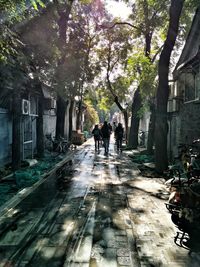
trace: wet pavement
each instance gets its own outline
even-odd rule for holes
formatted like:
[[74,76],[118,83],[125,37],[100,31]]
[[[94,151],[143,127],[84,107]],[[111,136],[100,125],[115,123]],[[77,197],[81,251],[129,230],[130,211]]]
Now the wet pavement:
[[[188,266],[200,267],[200,252],[194,252],[189,256],[187,250],[177,246],[174,242],[177,230],[171,221],[170,216],[165,207],[164,203],[169,196],[162,179],[141,177],[136,165],[128,158],[128,152],[117,153],[112,140],[109,155],[104,157],[103,147],[99,153],[95,152],[93,140],[89,140],[83,146],[73,157],[75,171],[58,181],[53,177],[41,189],[30,195],[28,199],[17,210],[13,210],[11,214],[17,214],[7,228],[0,232],[0,267],[30,267],[34,266],[41,267],[73,267],[77,266],[86,267],[155,266],[177,267]],[[72,176],[69,182],[69,175]]]

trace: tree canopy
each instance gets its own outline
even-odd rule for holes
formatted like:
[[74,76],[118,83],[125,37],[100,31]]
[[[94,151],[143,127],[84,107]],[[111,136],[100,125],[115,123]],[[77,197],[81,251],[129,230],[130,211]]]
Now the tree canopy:
[[[18,0],[14,1],[8,0],[0,0],[0,15],[1,19],[0,30],[1,35],[0,44],[0,59],[1,85],[3,89],[0,94],[17,83],[22,85],[37,79],[42,83],[50,85],[53,91],[66,102],[67,98],[73,100],[77,97],[83,101],[90,96],[89,110],[94,113],[90,107],[106,110],[115,104],[127,119],[127,109],[124,105],[130,100],[136,109],[132,109],[132,115],[139,116],[146,106],[152,104],[150,100],[156,96],[159,82],[158,75],[158,61],[163,51],[166,39],[174,36],[168,37],[170,21],[169,10],[173,0],[148,0],[122,1],[128,4],[132,11],[127,21],[114,17],[106,8],[104,1],[97,0],[93,1],[85,0],[80,1],[72,0],[55,0],[51,1],[43,0]],[[175,46],[181,47],[191,24],[192,17],[195,9],[199,4],[197,0],[184,0],[183,10],[180,16],[180,23],[179,32]],[[169,62],[169,75],[177,59],[177,48]],[[88,93],[88,88],[95,90],[95,96]],[[137,99],[140,103],[135,103],[134,92],[136,93]],[[136,90],[133,90],[134,85]]]

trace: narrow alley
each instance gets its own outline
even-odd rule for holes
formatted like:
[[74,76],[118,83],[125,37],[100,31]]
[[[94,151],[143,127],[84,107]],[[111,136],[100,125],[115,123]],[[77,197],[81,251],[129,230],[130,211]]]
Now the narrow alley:
[[[23,201],[19,210],[12,210],[11,222],[0,235],[0,267],[46,266],[51,267],[70,266],[98,267],[131,266],[200,266],[200,253],[193,253],[189,256],[188,251],[177,246],[174,242],[177,230],[171,221],[170,216],[165,207],[164,203],[168,196],[163,180],[159,178],[146,178],[141,176],[136,166],[130,159],[127,152],[117,153],[112,139],[109,156],[104,156],[103,147],[100,152],[95,154],[93,140],[89,139],[74,155],[74,171],[70,182],[59,184],[50,182],[36,194],[32,193],[28,201]],[[1,219],[5,219],[5,214]]]

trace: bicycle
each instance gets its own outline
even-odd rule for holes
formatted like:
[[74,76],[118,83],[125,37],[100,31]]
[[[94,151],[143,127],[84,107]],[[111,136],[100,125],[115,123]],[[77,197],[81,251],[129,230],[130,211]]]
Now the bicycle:
[[46,137],[47,141],[45,147],[47,147],[48,150],[60,153],[66,153],[70,147],[70,145],[71,145],[69,141],[60,136],[58,139],[52,138],[52,135],[51,134],[47,134]]
[[200,211],[199,207],[200,199],[200,164],[199,160],[200,156],[199,149],[197,145],[200,141],[200,139],[193,141],[191,145],[181,144],[178,147],[180,151],[178,159],[179,159],[179,165],[174,165],[171,169],[171,179],[166,182],[170,187],[170,196],[167,203],[165,203],[167,209],[171,214],[171,219],[174,224],[178,227],[179,231],[176,236],[174,241],[178,245],[191,250],[191,247],[188,247],[189,243],[193,242],[199,232],[199,227]]
[[[166,182],[167,187],[168,186],[171,193],[168,202],[166,205],[167,209],[172,213],[176,213],[178,208],[183,204],[182,201],[183,197],[190,188],[194,186],[195,187],[199,185],[200,179],[200,154],[196,145],[200,141],[199,139],[193,141],[192,145],[180,144],[178,148],[179,148],[179,156],[176,158],[179,159],[179,163],[174,165],[169,169],[168,174],[170,179]],[[196,152],[193,151],[194,148],[197,148]],[[189,203],[190,198],[186,199]]]
[[174,164],[169,168],[168,172],[169,178],[179,178],[179,181],[182,177],[184,179],[188,179],[188,183],[191,178],[197,178],[197,180],[200,176],[200,151],[198,145],[199,142],[200,144],[200,139],[199,139],[192,141],[192,144],[179,144],[178,149],[178,156],[174,158],[175,160]]

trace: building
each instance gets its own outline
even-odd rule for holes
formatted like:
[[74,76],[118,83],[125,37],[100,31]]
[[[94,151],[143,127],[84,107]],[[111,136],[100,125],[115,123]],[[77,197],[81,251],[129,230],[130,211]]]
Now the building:
[[168,103],[169,127],[168,137],[169,153],[172,159],[177,153],[177,148],[180,143],[187,144],[191,144],[194,139],[200,138],[200,30],[200,5],[193,19],[193,21],[182,52],[178,62],[173,73],[174,81],[170,86],[170,95]]

